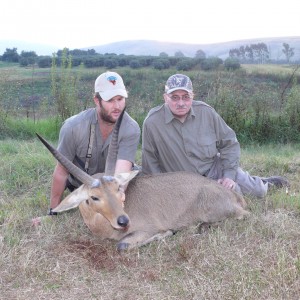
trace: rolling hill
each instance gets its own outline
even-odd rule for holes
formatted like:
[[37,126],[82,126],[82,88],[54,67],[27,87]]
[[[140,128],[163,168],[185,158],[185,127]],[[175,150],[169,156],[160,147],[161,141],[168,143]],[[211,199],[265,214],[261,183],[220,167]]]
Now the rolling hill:
[[[288,44],[294,49],[295,54],[291,60],[300,60],[300,36],[294,37],[282,37],[266,38],[243,40],[232,41],[220,43],[206,44],[195,44],[175,43],[152,40],[134,40],[122,41],[101,45],[92,45],[89,47],[83,48],[83,50],[92,49],[101,54],[110,53],[130,55],[150,55],[157,56],[161,53],[164,52],[171,56],[173,56],[177,51],[181,51],[186,57],[194,57],[198,49],[199,50],[203,50],[207,57],[212,56],[216,56],[224,59],[228,57],[229,50],[235,48],[248,45],[260,43],[265,43],[268,47],[270,54],[270,58],[276,60],[284,59],[284,56],[282,52],[284,42]],[[20,54],[22,50],[27,51],[34,51],[39,55],[50,55],[58,50],[55,46],[39,44],[29,43],[21,41],[0,41],[0,55],[2,55],[7,48],[17,48]]]
[[95,49],[96,52],[104,54],[105,53],[110,53],[130,55],[153,55],[158,56],[162,51],[173,57],[176,51],[181,51],[186,57],[194,57],[197,50],[201,49],[205,52],[207,56],[216,56],[224,59],[228,57],[229,50],[243,46],[260,43],[265,43],[268,47],[272,59],[284,59],[282,51],[282,44],[285,43],[289,44],[295,51],[294,59],[300,59],[300,36],[298,37],[287,37],[269,38],[233,41],[220,43],[208,44],[194,44],[174,43],[151,40],[133,40],[116,42],[104,45],[92,46],[86,49]]

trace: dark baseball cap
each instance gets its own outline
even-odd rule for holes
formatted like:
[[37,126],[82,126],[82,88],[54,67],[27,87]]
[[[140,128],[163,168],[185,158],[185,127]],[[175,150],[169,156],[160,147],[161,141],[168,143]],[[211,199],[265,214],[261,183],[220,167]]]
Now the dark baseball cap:
[[193,88],[192,83],[189,77],[185,75],[181,74],[175,74],[171,76],[170,76],[167,81],[165,87],[165,93],[169,94],[170,93],[177,90],[184,90],[190,93],[194,92],[193,91]]

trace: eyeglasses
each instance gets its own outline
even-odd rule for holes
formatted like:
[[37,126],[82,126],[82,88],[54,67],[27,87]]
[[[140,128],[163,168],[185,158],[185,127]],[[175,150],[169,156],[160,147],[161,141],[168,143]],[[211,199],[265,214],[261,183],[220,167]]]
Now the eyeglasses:
[[181,98],[183,101],[189,101],[191,99],[191,95],[187,94],[186,94],[182,96],[175,95],[169,96],[168,94],[168,96],[172,101],[176,102],[180,101]]

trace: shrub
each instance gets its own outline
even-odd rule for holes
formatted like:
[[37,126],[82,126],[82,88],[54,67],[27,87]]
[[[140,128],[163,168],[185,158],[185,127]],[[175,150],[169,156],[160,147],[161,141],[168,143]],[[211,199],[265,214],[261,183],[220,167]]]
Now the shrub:
[[224,62],[224,66],[226,70],[235,70],[240,68],[240,63],[238,59],[236,58],[227,58]]

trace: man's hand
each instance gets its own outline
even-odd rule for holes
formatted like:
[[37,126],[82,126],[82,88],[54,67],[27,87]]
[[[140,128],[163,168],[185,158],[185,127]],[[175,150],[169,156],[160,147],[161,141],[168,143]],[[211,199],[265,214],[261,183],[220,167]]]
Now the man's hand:
[[218,183],[219,183],[228,189],[234,190],[236,184],[232,179],[228,178],[220,178],[222,179],[218,179]]

